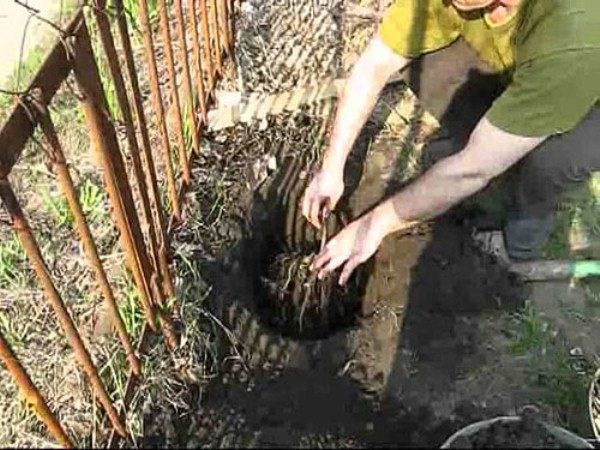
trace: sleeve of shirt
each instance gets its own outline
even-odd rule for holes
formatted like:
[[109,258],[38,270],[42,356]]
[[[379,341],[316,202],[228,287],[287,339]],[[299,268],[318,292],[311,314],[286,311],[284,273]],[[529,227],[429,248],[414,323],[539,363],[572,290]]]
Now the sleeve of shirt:
[[398,54],[408,58],[413,58],[432,51],[438,50],[449,45],[457,39],[460,33],[459,25],[451,16],[449,7],[444,5],[443,0],[396,0],[386,12],[379,30],[379,35],[383,42]]
[[523,63],[517,66],[512,82],[507,89],[495,102],[487,113],[487,117],[493,125],[512,134],[529,137],[541,137],[570,131],[581,121],[598,101],[598,90],[596,86],[600,77],[600,53],[597,49],[589,51],[566,51],[546,56]]

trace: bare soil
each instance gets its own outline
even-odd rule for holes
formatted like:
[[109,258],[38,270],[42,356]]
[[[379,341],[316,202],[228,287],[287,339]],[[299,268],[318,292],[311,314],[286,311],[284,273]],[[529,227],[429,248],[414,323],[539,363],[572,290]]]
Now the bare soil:
[[[439,445],[456,430],[472,422],[500,415],[515,414],[526,404],[539,402],[538,394],[525,386],[523,364],[507,353],[507,324],[511,313],[521,306],[526,295],[525,288],[472,246],[469,229],[463,225],[460,211],[453,211],[437,223],[405,236],[390,236],[368,267],[368,281],[361,296],[361,307],[343,322],[332,324],[325,336],[301,336],[283,332],[273,323],[255,282],[263,271],[273,243],[272,236],[287,228],[277,221],[289,216],[278,214],[268,193],[272,186],[266,186],[249,202],[249,228],[224,256],[205,265],[213,290],[209,303],[228,331],[222,335],[220,347],[224,373],[195,394],[200,407],[186,419],[186,426],[180,428],[177,444],[190,445],[257,447],[270,446],[338,447]],[[395,179],[393,161],[397,158],[399,142],[375,139],[367,133],[354,153],[347,184],[352,193],[347,202],[350,213],[355,217],[386,195],[388,184]],[[297,208],[297,198],[287,197],[283,208]],[[542,407],[542,416],[550,419],[552,412]],[[362,166],[362,173],[351,170]]]

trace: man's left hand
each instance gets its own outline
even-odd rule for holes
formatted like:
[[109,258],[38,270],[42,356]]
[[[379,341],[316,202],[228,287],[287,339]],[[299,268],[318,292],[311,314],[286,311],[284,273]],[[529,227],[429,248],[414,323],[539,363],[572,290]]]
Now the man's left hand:
[[339,280],[339,285],[344,285],[347,281],[355,269],[374,255],[386,234],[382,228],[376,223],[375,214],[371,212],[347,226],[332,239],[328,242],[321,252],[315,259],[312,266],[312,271],[318,271],[320,279],[343,265],[343,268]]

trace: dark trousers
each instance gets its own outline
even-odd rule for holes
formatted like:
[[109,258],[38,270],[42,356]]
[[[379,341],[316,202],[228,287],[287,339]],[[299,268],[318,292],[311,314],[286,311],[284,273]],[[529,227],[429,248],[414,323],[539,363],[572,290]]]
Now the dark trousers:
[[516,259],[532,259],[538,256],[539,248],[547,241],[553,226],[558,195],[571,185],[586,181],[592,172],[600,170],[600,107],[594,107],[576,128],[569,132],[551,137],[525,157],[515,168],[515,179],[513,185],[513,202],[510,206],[505,231],[505,236],[509,255]]
[[[510,181],[511,189],[506,225],[504,229],[508,254],[517,261],[537,258],[541,247],[548,239],[553,226],[558,195],[571,185],[587,180],[592,171],[600,171],[600,107],[594,107],[578,126],[570,132],[550,137],[514,166],[507,175]],[[506,77],[486,74],[474,68],[471,62],[472,58],[465,50],[460,48],[442,55],[432,65],[435,70],[427,70],[427,60],[420,68],[422,77],[417,86],[417,95],[428,103],[428,87],[435,91],[436,85],[445,81],[439,74],[446,62],[454,68],[463,61],[466,67],[466,75],[455,76],[449,83],[456,85],[449,102],[443,105],[443,110],[434,111],[440,116],[441,129],[424,151],[425,167],[442,158],[461,150],[465,146],[469,136],[480,119],[498,96],[502,93],[506,85]],[[432,103],[440,109],[439,98],[434,98]],[[429,79],[431,73],[438,74],[435,79]]]

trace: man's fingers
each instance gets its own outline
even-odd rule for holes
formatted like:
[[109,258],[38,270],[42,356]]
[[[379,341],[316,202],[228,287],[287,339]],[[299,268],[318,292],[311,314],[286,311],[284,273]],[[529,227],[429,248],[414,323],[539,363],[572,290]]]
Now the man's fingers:
[[302,203],[301,207],[302,211],[302,215],[308,220],[309,220],[311,197],[308,192],[305,192],[305,194],[302,200]]
[[311,270],[313,271],[317,271],[321,269],[324,265],[328,263],[331,258],[331,255],[328,247],[326,246],[321,253],[316,256],[311,266]]
[[[302,202],[302,215],[315,227],[319,228],[318,214],[319,208],[319,202],[318,197],[315,197],[311,192],[310,186],[305,193]],[[317,214],[313,213],[316,209]]]
[[305,216],[309,223],[318,228],[319,226],[318,221],[315,220],[313,215],[313,211],[315,208],[315,204],[319,204],[318,203],[314,197],[310,198],[306,197],[308,198],[305,201],[305,205],[303,205],[303,215]]
[[343,269],[339,279],[339,284],[342,286],[346,284],[351,275],[358,266],[363,262],[360,257],[354,256],[349,259],[346,263]]
[[326,244],[322,250],[315,258],[310,270],[317,271],[321,269],[332,259],[336,258],[336,253],[340,253],[338,248],[340,243],[339,234],[333,238]]
[[310,221],[316,228],[320,229],[321,225],[321,221],[320,214],[322,206],[324,199],[321,197],[317,197],[312,200],[310,207]]
[[346,258],[342,256],[338,256],[338,257],[330,259],[328,263],[319,271],[318,278],[321,279],[327,274],[335,270],[340,266],[346,261]]

